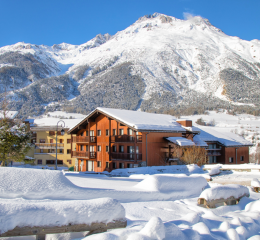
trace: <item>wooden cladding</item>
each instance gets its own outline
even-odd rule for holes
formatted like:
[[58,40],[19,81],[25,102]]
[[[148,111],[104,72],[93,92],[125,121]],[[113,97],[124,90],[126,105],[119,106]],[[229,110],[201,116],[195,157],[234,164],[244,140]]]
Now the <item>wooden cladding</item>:
[[89,158],[93,159],[91,158],[96,158],[96,152],[92,152],[78,151],[72,151],[72,157],[83,158]]
[[96,143],[96,137],[94,136],[75,136],[77,137],[72,137],[72,141],[78,143],[90,143],[88,142],[92,143]]
[[113,160],[135,160],[135,154],[136,156],[136,160],[142,160],[142,154],[126,153],[111,153],[111,156]]
[[117,135],[115,136],[111,136],[111,142],[135,142],[135,140],[138,142],[142,142],[142,136],[140,135],[136,136],[136,139],[134,136],[124,135]]

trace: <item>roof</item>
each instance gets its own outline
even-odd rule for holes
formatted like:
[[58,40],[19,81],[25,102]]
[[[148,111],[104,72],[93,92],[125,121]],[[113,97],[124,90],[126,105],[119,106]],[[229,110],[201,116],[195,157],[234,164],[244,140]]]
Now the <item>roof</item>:
[[[228,132],[226,128],[222,128],[208,127],[204,126],[206,127],[200,127],[200,135],[198,135],[194,136],[194,142],[197,144],[196,142],[203,144],[203,142],[218,142],[223,145],[227,147],[240,146],[252,146],[253,144],[240,136],[231,132]],[[199,145],[202,146],[204,145]]]
[[169,141],[177,145],[182,146],[193,146],[196,144],[191,140],[186,138],[180,137],[167,137],[169,138],[165,138]]
[[73,131],[77,127],[84,123],[87,119],[94,115],[94,113],[99,112],[127,125],[128,126],[140,132],[145,131],[160,131],[183,132],[187,132],[180,124],[176,122],[176,118],[170,115],[150,113],[138,111],[125,110],[108,108],[102,108],[98,107],[79,123],[69,130],[69,132]]
[[[14,119],[18,113],[18,111],[6,111],[6,117],[10,119]],[[4,111],[2,110],[0,110],[0,118],[3,118],[4,116]]]
[[26,119],[26,121],[29,121],[31,127],[36,127],[40,128],[40,127],[44,128],[55,129],[57,128],[57,124],[59,122],[59,126],[60,128],[61,126],[63,127],[64,125],[61,121],[60,123],[59,121],[61,120],[65,122],[65,127],[64,127],[65,129],[69,129],[83,119],[62,119],[50,117],[42,117],[44,118],[32,119]]

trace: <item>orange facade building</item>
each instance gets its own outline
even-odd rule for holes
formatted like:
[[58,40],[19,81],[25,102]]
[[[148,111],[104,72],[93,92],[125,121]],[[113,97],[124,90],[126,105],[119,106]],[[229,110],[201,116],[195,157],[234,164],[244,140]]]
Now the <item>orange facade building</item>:
[[169,115],[157,114],[134,111],[104,108],[98,108],[92,112],[82,121],[68,131],[68,133],[77,135],[71,139],[76,144],[76,148],[72,150],[71,158],[76,158],[75,167],[75,171],[93,171],[97,172],[108,171],[119,168],[128,168],[144,166],[158,166],[163,165],[176,164],[176,159],[171,158],[171,150],[176,145],[188,147],[188,146],[197,145],[209,149],[209,160],[212,155],[214,160],[212,163],[218,162],[225,163],[229,163],[230,156],[233,155],[233,160],[239,158],[240,159],[243,153],[243,158],[242,162],[249,163],[249,157],[248,148],[251,144],[247,142],[237,142],[237,146],[228,147],[220,143],[215,139],[210,146],[203,139],[199,139],[200,129],[192,127],[192,121],[186,120],[176,121],[175,117]]

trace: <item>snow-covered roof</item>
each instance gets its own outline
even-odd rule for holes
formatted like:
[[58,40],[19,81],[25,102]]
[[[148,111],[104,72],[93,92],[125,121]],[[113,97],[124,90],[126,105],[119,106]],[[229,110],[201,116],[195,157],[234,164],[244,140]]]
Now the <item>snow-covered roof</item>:
[[182,131],[180,132],[186,131],[180,124],[176,122],[176,118],[174,116],[162,114],[149,113],[145,112],[138,111],[124,110],[119,109],[103,108],[98,107],[97,110],[106,114],[128,125],[133,127],[138,130],[142,130],[161,131]]
[[[63,119],[48,117],[43,117],[45,118],[34,119],[33,126],[38,127],[53,127],[57,126],[58,121],[60,121],[61,120],[65,122],[65,128],[70,128],[76,125],[78,122],[82,120],[83,119]],[[63,123],[61,121],[59,124],[60,127],[62,123],[62,125],[63,127]]]
[[83,123],[96,112],[99,112],[109,116],[114,119],[127,125],[130,127],[134,128],[138,131],[163,131],[182,132],[186,132],[182,125],[176,122],[176,118],[170,115],[150,113],[138,111],[127,110],[107,108],[98,107],[93,111],[84,119],[69,130],[70,132],[77,126]]
[[[6,113],[6,117],[10,119],[14,119],[18,113],[18,111],[7,111]],[[0,110],[0,118],[4,118],[4,111],[2,110]]]
[[200,135],[196,135],[194,138],[194,141],[203,143],[204,142],[218,142],[228,147],[235,146],[252,146],[252,143],[246,140],[240,136],[231,132],[227,131],[229,130],[225,128],[221,128],[209,127],[204,126],[206,127],[200,127]]
[[191,140],[186,138],[180,137],[169,137],[165,139],[167,139],[167,140],[180,146],[193,146],[196,144]]

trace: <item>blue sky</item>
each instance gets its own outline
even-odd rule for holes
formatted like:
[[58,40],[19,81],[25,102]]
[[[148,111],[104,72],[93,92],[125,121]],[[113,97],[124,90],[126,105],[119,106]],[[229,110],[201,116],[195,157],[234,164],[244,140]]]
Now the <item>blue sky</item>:
[[74,44],[81,44],[86,42],[94,37],[99,33],[103,34],[108,33],[112,35],[119,31],[124,29],[136,21],[139,17],[156,12],[163,13],[177,18],[184,19],[184,13],[188,13],[201,16],[208,19],[215,26],[219,28],[228,35],[237,36],[245,40],[260,39],[260,0],[148,0],[91,0],[30,0],[0,0],[0,47],[20,42],[50,45],[57,44],[63,42]]

